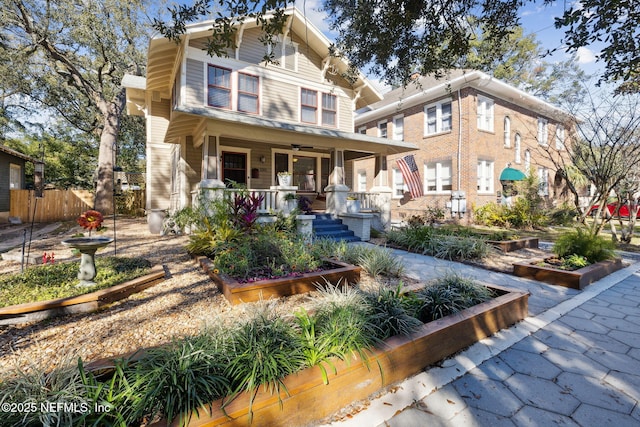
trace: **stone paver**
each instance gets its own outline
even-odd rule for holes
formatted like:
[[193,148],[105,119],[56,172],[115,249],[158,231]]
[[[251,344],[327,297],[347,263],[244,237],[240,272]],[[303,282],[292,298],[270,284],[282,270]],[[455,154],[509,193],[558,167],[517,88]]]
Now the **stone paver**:
[[[430,384],[430,387],[414,387],[424,390],[425,395],[413,400],[395,401],[386,409],[384,397],[370,402],[369,408],[347,420],[331,425],[360,427],[371,426],[445,426],[449,427],[490,426],[546,427],[552,425],[575,427],[610,426],[640,426],[640,264],[634,264],[578,291],[571,290],[499,273],[488,273],[474,267],[397,251],[397,255],[404,258],[408,271],[417,278],[434,277],[452,270],[480,280],[531,292],[528,318],[520,324],[487,338],[466,351],[443,362],[441,367],[429,369],[419,375],[419,384]],[[402,386],[412,387],[412,379],[407,379]],[[467,360],[478,360],[476,366]]]

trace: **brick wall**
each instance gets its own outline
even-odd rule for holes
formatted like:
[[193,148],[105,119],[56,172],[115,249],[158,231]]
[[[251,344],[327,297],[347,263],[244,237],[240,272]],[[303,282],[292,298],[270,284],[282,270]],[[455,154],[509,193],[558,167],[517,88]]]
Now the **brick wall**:
[[[451,179],[452,189],[465,191],[467,199],[467,211],[470,212],[472,205],[478,206],[497,200],[497,192],[503,190],[498,177],[507,165],[525,172],[525,151],[529,150],[531,158],[531,166],[536,174],[539,166],[549,168],[549,182],[553,184],[555,172],[552,162],[542,154],[537,139],[538,114],[511,102],[480,92],[476,88],[466,87],[459,91],[461,102],[456,91],[437,99],[431,99],[420,104],[394,113],[386,117],[389,137],[393,135],[393,117],[404,114],[404,140],[415,143],[420,149],[413,153],[424,182],[424,164],[436,162],[451,162]],[[429,193],[415,201],[408,198],[394,199],[392,209],[393,217],[397,219],[403,214],[420,213],[426,208],[437,206],[443,209],[451,198],[450,192]],[[451,99],[451,109],[452,119],[451,130],[431,135],[424,136],[425,122],[424,106]],[[477,129],[477,99],[478,95],[494,100],[494,132]],[[481,160],[493,163],[493,191],[489,193],[479,193],[477,189],[477,164]],[[356,162],[354,170],[367,169],[368,188],[374,185],[373,181],[374,161],[369,159]],[[548,121],[548,144],[555,145],[555,133],[557,122],[551,117],[545,117]],[[378,132],[378,123],[386,118],[378,118],[358,127],[366,126],[368,135],[376,136]],[[395,160],[407,154],[388,156],[389,177],[388,182],[392,186],[392,168],[396,166]],[[515,134],[520,134],[521,146],[521,163],[516,162]],[[505,119],[508,115],[510,122],[510,146],[505,147]],[[459,172],[457,155],[459,144],[461,148]],[[550,199],[555,197],[554,189],[550,186]]]

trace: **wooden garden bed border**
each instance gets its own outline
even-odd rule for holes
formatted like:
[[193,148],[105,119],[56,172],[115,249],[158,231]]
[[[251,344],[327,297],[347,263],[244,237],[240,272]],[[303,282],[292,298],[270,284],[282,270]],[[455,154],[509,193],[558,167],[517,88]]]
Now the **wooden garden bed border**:
[[163,266],[154,266],[148,274],[118,285],[89,293],[72,297],[14,305],[0,308],[0,325],[25,323],[68,314],[89,312],[94,311],[104,306],[127,297],[148,288],[165,280],[165,272]]
[[537,249],[539,246],[539,239],[534,237],[526,237],[517,239],[500,241],[488,240],[487,243],[488,243],[504,252],[510,252],[526,248],[530,248]]
[[520,277],[530,278],[547,283],[580,290],[592,283],[624,267],[621,259],[615,259],[602,261],[573,271],[569,271],[543,266],[534,265],[543,259],[532,261],[513,263],[513,274]]
[[230,303],[234,305],[246,302],[254,302],[263,299],[276,298],[318,290],[316,284],[323,284],[325,280],[337,285],[340,281],[343,285],[357,283],[360,279],[361,268],[356,266],[335,260],[324,260],[328,263],[333,264],[337,268],[310,273],[306,273],[300,276],[264,280],[248,283],[241,283],[225,275],[215,273],[212,261],[208,257],[201,256],[196,259],[203,269],[216,284],[218,288],[224,295]]
[[[324,385],[319,367],[313,367],[288,376],[283,380],[289,394],[273,395],[260,387],[253,403],[253,426],[292,425],[305,425],[322,419],[356,401],[364,399],[383,388],[421,372],[425,368],[463,349],[484,338],[525,318],[528,314],[528,292],[490,285],[503,294],[494,299],[438,320],[423,325],[410,336],[397,336],[387,339],[383,347],[372,350],[366,364],[356,357],[348,362],[335,361],[336,374],[328,367],[329,383]],[[227,404],[224,411],[220,410],[223,400],[214,401],[191,418],[189,427],[214,426],[249,426],[249,394],[244,392]],[[160,427],[169,425],[165,420],[152,425]],[[171,426],[178,425],[176,420]]]

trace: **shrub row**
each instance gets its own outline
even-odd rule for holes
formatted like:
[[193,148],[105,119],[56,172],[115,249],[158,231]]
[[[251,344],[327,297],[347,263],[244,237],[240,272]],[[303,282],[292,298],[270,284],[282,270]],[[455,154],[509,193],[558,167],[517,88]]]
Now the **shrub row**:
[[[381,286],[369,291],[329,285],[320,291],[310,312],[300,308],[294,316],[278,317],[270,303],[259,303],[251,316],[232,325],[210,327],[196,336],[179,339],[168,345],[148,350],[135,362],[125,359],[116,361],[115,370],[108,374],[87,372],[81,362],[47,373],[37,369],[23,370],[0,382],[0,404],[32,404],[33,411],[4,414],[7,423],[25,425],[141,425],[160,416],[186,424],[192,411],[217,399],[225,398],[223,406],[244,390],[254,397],[260,387],[277,394],[286,390],[283,377],[309,366],[319,366],[327,383],[329,370],[335,370],[332,359],[348,360],[359,354],[366,363],[367,351],[391,335],[409,334],[424,322],[442,317],[491,298],[485,287],[458,276],[446,276],[416,294],[403,295],[400,283],[395,290]],[[42,402],[74,404],[85,411],[40,411]]]

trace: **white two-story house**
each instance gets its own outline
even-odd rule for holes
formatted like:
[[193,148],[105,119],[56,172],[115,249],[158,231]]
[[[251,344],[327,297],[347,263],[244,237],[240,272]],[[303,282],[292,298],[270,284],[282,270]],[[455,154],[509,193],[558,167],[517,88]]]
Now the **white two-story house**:
[[[362,74],[352,79],[345,78],[348,67],[346,62],[329,54],[330,41],[295,8],[290,8],[284,31],[272,49],[260,43],[261,30],[252,19],[237,26],[235,48],[228,51],[228,57],[211,57],[203,48],[212,28],[212,21],[189,25],[178,43],[157,35],[149,44],[146,77],[125,76],[123,83],[127,90],[127,110],[129,114],[145,116],[147,125],[147,209],[176,209],[190,205],[195,192],[210,189],[221,191],[235,182],[265,195],[265,210],[278,209],[277,174],[286,170],[293,175],[292,185],[298,191],[325,200],[328,212],[339,213],[348,192],[353,161],[366,157],[375,158],[375,173],[386,179],[386,156],[416,149],[415,144],[354,133],[354,111],[381,100],[381,95]],[[266,50],[273,49],[277,64],[263,62]]]

